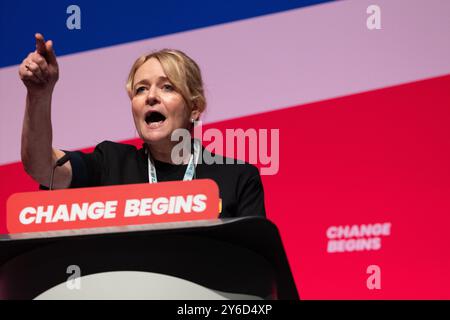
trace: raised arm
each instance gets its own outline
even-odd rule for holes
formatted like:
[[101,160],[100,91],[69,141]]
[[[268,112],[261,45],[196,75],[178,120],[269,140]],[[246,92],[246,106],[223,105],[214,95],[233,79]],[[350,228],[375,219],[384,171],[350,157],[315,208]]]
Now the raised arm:
[[[53,91],[56,83],[59,77],[59,71],[56,57],[53,49],[53,45],[52,41],[44,42],[44,37],[40,34],[36,34],[36,50],[28,55],[23,61],[19,67],[19,73],[20,77],[27,89],[26,104],[22,133],[21,146],[21,157],[25,171],[37,182],[42,185],[49,186],[51,173],[54,163],[65,154],[63,151],[52,148],[52,141],[51,103]],[[69,161],[63,166],[56,169],[54,179],[54,188],[67,188],[70,184],[72,177],[72,169]]]

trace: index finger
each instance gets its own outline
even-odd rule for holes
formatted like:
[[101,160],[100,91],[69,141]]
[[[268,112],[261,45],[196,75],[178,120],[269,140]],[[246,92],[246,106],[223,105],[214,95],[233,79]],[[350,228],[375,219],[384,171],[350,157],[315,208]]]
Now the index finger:
[[44,38],[42,34],[38,33],[35,34],[36,44],[36,50],[39,54],[44,55],[46,54],[46,50]]

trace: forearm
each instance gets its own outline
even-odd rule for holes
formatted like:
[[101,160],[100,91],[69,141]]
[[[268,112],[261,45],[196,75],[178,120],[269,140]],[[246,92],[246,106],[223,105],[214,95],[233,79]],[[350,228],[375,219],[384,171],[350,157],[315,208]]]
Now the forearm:
[[52,147],[51,103],[52,93],[42,94],[37,95],[27,94],[26,101],[26,105],[23,125],[21,147],[21,156],[25,171],[34,179],[40,183],[44,183],[49,179],[54,161],[55,156]]

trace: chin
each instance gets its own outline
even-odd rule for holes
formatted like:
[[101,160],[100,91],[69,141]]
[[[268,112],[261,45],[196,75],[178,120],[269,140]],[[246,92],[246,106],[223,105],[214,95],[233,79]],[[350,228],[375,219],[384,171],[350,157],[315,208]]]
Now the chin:
[[143,135],[143,140],[148,143],[155,143],[157,142],[170,140],[170,133],[164,131],[161,131],[157,132],[144,132]]

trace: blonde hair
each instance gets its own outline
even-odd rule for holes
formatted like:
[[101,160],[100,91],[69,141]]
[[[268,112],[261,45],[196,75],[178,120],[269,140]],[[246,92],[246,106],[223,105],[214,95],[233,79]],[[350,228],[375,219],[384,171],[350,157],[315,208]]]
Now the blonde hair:
[[201,113],[206,109],[206,99],[204,94],[203,83],[200,69],[196,62],[184,53],[182,51],[171,49],[164,49],[141,56],[137,59],[133,65],[130,71],[126,85],[126,89],[131,100],[134,95],[133,89],[135,73],[145,62],[152,58],[156,58],[160,63],[166,75],[171,83],[175,88],[175,90],[181,94],[191,111],[195,105]]

